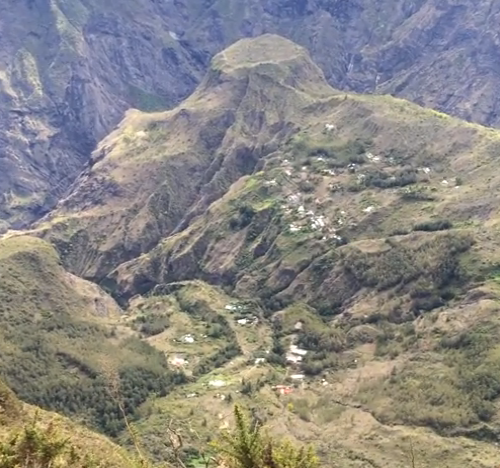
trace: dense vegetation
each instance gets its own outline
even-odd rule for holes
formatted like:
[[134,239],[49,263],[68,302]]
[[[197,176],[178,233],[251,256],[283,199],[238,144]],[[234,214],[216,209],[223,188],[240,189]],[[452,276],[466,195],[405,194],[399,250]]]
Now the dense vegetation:
[[343,168],[351,165],[361,165],[367,162],[365,154],[369,150],[373,143],[371,140],[357,138],[346,142],[336,143],[327,142],[328,138],[323,142],[314,142],[308,137],[299,136],[290,141],[291,154],[297,159],[297,166],[313,164],[312,158],[321,158],[325,159],[326,165],[331,168]]
[[[385,421],[428,426],[440,432],[450,434],[462,427],[476,427],[468,432],[470,436],[484,440],[490,440],[496,437],[490,428],[480,424],[491,422],[496,413],[495,401],[500,394],[500,383],[499,374],[500,366],[498,342],[499,330],[497,323],[485,322],[468,330],[442,337],[431,351],[426,354],[428,364],[424,366],[417,361],[410,361],[392,373],[389,379],[378,387],[362,389],[362,400],[373,406],[378,417]],[[395,352],[405,342],[394,327],[388,336],[384,336],[381,350],[383,354]],[[376,405],[381,391],[391,399],[391,408]],[[407,329],[406,336],[415,336],[415,331]]]
[[[257,421],[250,422],[239,407],[235,406],[234,411],[236,426],[233,431],[223,433],[218,442],[208,447],[200,460],[206,468],[224,465],[229,468],[316,468],[320,465],[312,448],[297,447],[289,442],[277,440],[263,433],[260,425]],[[71,438],[62,437],[53,425],[43,426],[36,419],[19,430],[12,430],[0,443],[0,468],[52,468],[56,467],[87,468],[106,468],[116,466],[116,461],[104,458],[102,454],[83,450],[72,443]],[[175,454],[175,459],[172,465],[181,468],[187,467],[179,454],[183,440],[173,428],[167,428],[165,435]],[[139,446],[136,446],[136,456],[122,456],[122,467],[154,467],[142,454]]]
[[[109,274],[108,290],[130,305],[126,320],[97,292],[62,269],[53,248],[32,239],[22,248],[10,239],[0,250],[0,373],[24,400],[70,415],[113,436],[123,436],[123,413],[144,432],[164,426],[174,413],[194,428],[187,438],[200,431],[203,445],[227,420],[228,401],[257,402],[284,427],[296,422],[298,438],[313,432],[301,422],[325,425],[323,444],[345,430],[349,419],[363,418],[374,427],[357,426],[359,440],[338,441],[360,451],[373,442],[365,464],[384,466],[379,457],[381,442],[367,436],[387,433],[379,424],[405,424],[402,438],[421,424],[439,432],[495,440],[499,391],[496,324],[476,326],[497,313],[498,289],[496,235],[492,209],[485,200],[478,217],[471,208],[471,192],[480,200],[486,173],[476,162],[496,164],[497,135],[391,99],[332,94],[330,98],[318,99],[321,83],[312,76],[299,83],[313,68],[312,64],[279,59],[279,66],[269,62],[254,73],[250,64],[235,64],[237,87],[229,73],[224,79],[224,101],[220,100],[220,71],[213,73],[187,107],[152,116],[136,115],[113,135],[100,160],[73,194],[43,224],[37,233],[48,236],[64,252],[64,265],[75,273],[98,280]],[[241,442],[231,449],[230,466],[280,466],[280,448],[253,452]],[[163,441],[152,436],[144,445],[160,460]],[[287,455],[288,465],[308,465],[310,459]],[[250,307],[226,307],[245,297],[255,299]],[[240,433],[258,441],[260,437],[240,421]],[[234,100],[237,110],[218,109],[218,103]],[[474,167],[465,183],[459,183],[459,173]],[[248,75],[248,87],[242,102],[239,87]],[[15,442],[5,449],[10,458],[20,446]],[[190,376],[170,371],[166,359]],[[189,461],[193,461],[200,444],[192,443]],[[321,412],[332,400],[340,407]],[[245,48],[236,54],[252,58]],[[349,416],[339,418],[340,412],[352,410]],[[253,50],[260,61],[262,48]]]
[[[113,379],[119,379],[123,407],[127,415],[133,417],[137,408],[151,395],[165,396],[173,385],[184,381],[182,374],[172,373],[169,369],[164,356],[146,344],[135,339],[131,339],[123,343],[116,351],[135,358],[135,362],[121,364],[116,370],[116,377],[84,358],[67,353],[55,351],[48,340],[38,340],[35,355],[25,353],[11,360],[2,363],[3,375],[6,380],[23,400],[69,415],[83,417],[89,424],[111,436],[117,436],[124,428],[119,404],[108,391]],[[56,367],[46,375],[44,364],[49,366],[55,361],[61,366],[58,375]],[[63,369],[72,369],[72,373],[68,375]]]
[[188,291],[181,291],[176,294],[179,304],[184,311],[200,320],[205,324],[207,336],[214,339],[222,339],[226,342],[219,350],[212,354],[203,356],[196,366],[193,371],[194,375],[201,375],[209,372],[222,366],[236,356],[242,352],[237,342],[236,336],[229,324],[227,319],[212,309],[207,301],[191,296]]
[[68,439],[60,436],[52,425],[47,428],[40,427],[35,420],[33,423],[26,426],[22,430],[13,432],[4,443],[0,444],[0,467],[5,468],[16,468],[20,467],[33,468],[52,468],[56,466],[61,467],[84,468],[95,468],[108,466],[105,460],[99,460],[92,452],[83,453],[70,443]]
[[146,314],[143,314],[135,318],[133,324],[133,328],[138,331],[142,334],[147,337],[157,335],[161,333],[166,330],[169,326],[169,320],[168,316],[164,314],[154,313],[150,313]]
[[88,314],[90,308],[85,297],[69,286],[54,250],[42,241],[24,238],[22,242],[13,239],[0,243],[0,341],[0,375],[22,400],[65,414],[82,418],[90,425],[112,436],[116,436],[123,428],[123,419],[117,403],[109,394],[110,380],[120,381],[123,407],[128,416],[133,417],[137,408],[152,394],[165,395],[173,385],[183,381],[183,376],[169,370],[165,356],[137,338],[117,339],[116,330]]

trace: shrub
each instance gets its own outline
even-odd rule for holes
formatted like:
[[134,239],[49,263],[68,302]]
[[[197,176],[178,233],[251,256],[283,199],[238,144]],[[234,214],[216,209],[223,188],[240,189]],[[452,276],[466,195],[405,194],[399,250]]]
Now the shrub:
[[214,446],[219,454],[220,461],[219,465],[235,468],[315,468],[319,467],[319,461],[312,448],[299,447],[287,441],[279,441],[262,432],[261,425],[257,420],[251,423],[243,413],[239,406],[235,406],[234,412],[236,423],[236,429],[232,432],[224,433]]
[[214,339],[217,339],[222,337],[225,336],[225,326],[224,328],[221,324],[215,323],[217,324],[212,324],[209,328],[207,332],[207,336]]
[[92,453],[85,454],[74,446],[68,439],[60,436],[52,425],[42,428],[36,419],[19,431],[12,433],[6,441],[0,445],[0,467],[5,468],[17,468],[21,467],[32,468],[48,468],[61,467],[84,468],[105,468],[108,464],[96,461]]
[[411,169],[402,169],[404,170],[389,174],[382,171],[378,171],[366,174],[366,176],[363,182],[366,187],[375,187],[385,189],[387,188],[402,187],[413,184],[417,182],[417,175],[415,170]]
[[415,248],[408,247],[404,244],[391,240],[391,249],[378,254],[368,254],[355,249],[344,252],[342,258],[342,265],[346,273],[358,282],[361,286],[375,288],[382,290],[397,286],[401,288],[413,281],[423,278],[432,283],[432,287],[441,290],[452,284],[459,284],[465,281],[467,277],[459,262],[459,255],[469,249],[472,244],[472,240],[469,236],[448,234],[440,236],[422,244]]
[[409,232],[407,229],[403,228],[395,228],[390,234],[390,236],[400,236],[409,234]]
[[[216,466],[224,466],[231,468],[319,468],[319,461],[312,448],[298,447],[290,442],[277,440],[262,431],[260,420],[256,416],[251,423],[239,406],[235,406],[234,413],[236,421],[236,430],[223,433],[218,441],[209,445],[209,452],[215,453],[215,457],[209,457],[193,448],[182,448],[182,439],[175,429],[168,428],[165,437],[169,438],[174,454],[174,466],[186,467],[182,458],[200,458],[207,467],[214,461]],[[137,445],[138,459],[125,455],[115,456],[113,460],[108,460],[93,451],[87,452],[73,444],[70,438],[61,437],[53,425],[44,428],[35,420],[18,431],[11,431],[5,442],[0,443],[0,467],[5,468],[54,468],[58,467],[87,468],[105,468],[115,466],[121,466],[131,468],[153,468],[153,464],[143,457]],[[206,418],[202,423],[203,428],[207,425]]]
[[247,204],[242,204],[244,205],[239,206],[237,213],[229,220],[229,225],[232,230],[242,229],[250,224],[256,212],[252,206]]
[[315,190],[315,186],[310,182],[305,180],[301,180],[298,185],[299,186],[299,190],[305,193],[310,193],[314,191]]
[[301,368],[305,375],[316,376],[320,374],[327,369],[332,370],[336,370],[339,366],[339,359],[337,355],[325,352],[321,352],[317,353],[311,353],[306,356],[302,364]]
[[422,189],[417,190],[417,189],[411,190],[413,189],[404,189],[401,193],[402,200],[409,201],[434,201],[436,198]]
[[133,328],[141,333],[146,336],[152,336],[160,334],[168,328],[170,324],[169,321],[169,317],[163,314],[151,313],[152,314],[142,315],[136,318],[133,323]]
[[215,353],[209,356],[204,357],[195,367],[193,370],[193,375],[200,375],[208,373],[212,370],[220,367],[241,353],[241,349],[239,348],[238,344],[234,342],[230,342],[229,344]]
[[432,220],[416,224],[413,229],[414,231],[418,231],[431,232],[451,229],[453,227],[452,223],[448,220]]
[[300,332],[298,338],[298,344],[306,349],[317,351],[339,352],[345,349],[346,343],[346,338],[345,334],[342,330],[335,328],[334,329],[318,330],[305,325]]
[[[451,336],[447,335],[436,345],[429,359],[408,361],[403,367],[392,373],[390,379],[379,382],[385,398],[389,399],[390,404],[383,409],[374,408],[376,415],[386,422],[429,426],[445,434],[452,433],[458,428],[469,427],[483,421],[488,422],[495,416],[497,403],[500,396],[500,356],[498,344],[499,329],[496,323],[483,323]],[[377,354],[388,354],[404,349],[405,340],[415,340],[415,330],[385,326],[384,333],[377,341]],[[371,386],[365,389],[371,396],[376,390]]]

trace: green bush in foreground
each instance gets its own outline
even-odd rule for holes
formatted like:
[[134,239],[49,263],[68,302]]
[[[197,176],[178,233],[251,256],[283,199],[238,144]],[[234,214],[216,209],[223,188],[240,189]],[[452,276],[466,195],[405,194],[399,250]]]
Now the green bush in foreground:
[[315,468],[319,466],[319,461],[312,448],[296,447],[287,441],[278,441],[261,431],[261,427],[257,424],[250,424],[239,406],[235,406],[234,414],[235,414],[236,427],[234,431],[222,435],[220,442],[215,444],[220,460],[219,464],[231,468]]
[[106,466],[106,464],[96,461],[91,454],[82,454],[71,444],[69,440],[59,436],[53,426],[43,429],[39,427],[35,420],[33,423],[26,426],[19,432],[12,434],[10,438],[0,446],[0,468],[54,468],[58,467],[87,468],[97,468]]
[[[126,468],[153,468],[153,465],[142,457],[138,448],[139,459],[131,457],[117,464],[116,460],[99,459],[94,453],[88,453],[74,446],[69,438],[61,437],[53,425],[43,428],[36,419],[32,423],[27,425],[19,431],[13,431],[0,445],[0,468],[112,468],[119,466]],[[319,462],[312,448],[299,448],[286,441],[277,441],[263,432],[258,424],[250,424],[240,408],[236,406],[234,411],[236,424],[234,431],[222,434],[220,441],[210,448],[217,454],[206,461],[206,466],[233,468],[318,468]],[[179,468],[186,468],[180,457],[176,457],[178,463],[173,463]],[[164,436],[168,438],[172,435],[168,433]]]

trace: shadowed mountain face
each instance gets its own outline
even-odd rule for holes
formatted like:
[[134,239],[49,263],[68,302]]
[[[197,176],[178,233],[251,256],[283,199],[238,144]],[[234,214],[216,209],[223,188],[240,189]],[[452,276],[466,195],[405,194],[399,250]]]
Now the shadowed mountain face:
[[484,124],[498,125],[498,40],[495,33],[499,6],[485,1],[476,2],[427,0],[407,1],[282,0],[178,1],[120,0],[111,4],[94,0],[6,0],[0,7],[0,216],[17,228],[45,214],[63,196],[87,163],[94,145],[118,123],[126,109],[133,107],[148,111],[171,107],[190,94],[204,74],[213,55],[239,38],[273,32],[289,38],[308,49],[330,83],[337,88],[363,92],[390,93]]

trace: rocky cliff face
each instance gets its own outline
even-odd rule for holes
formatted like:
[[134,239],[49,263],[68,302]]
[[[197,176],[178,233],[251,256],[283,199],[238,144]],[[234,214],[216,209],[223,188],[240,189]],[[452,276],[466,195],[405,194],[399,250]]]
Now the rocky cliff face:
[[139,5],[122,3],[117,10],[90,2],[38,1],[3,2],[0,8],[0,41],[2,51],[0,57],[0,140],[1,144],[0,165],[0,217],[9,219],[15,227],[35,219],[50,209],[70,185],[86,163],[97,141],[104,137],[121,118],[127,108],[136,107],[146,110],[168,106],[184,97],[192,90],[206,63],[202,57],[190,55],[188,51],[179,47],[158,9],[149,7],[147,1]]
[[379,2],[332,0],[249,0],[211,1],[121,0],[109,4],[92,0],[6,0],[0,7],[0,218],[7,219],[16,227],[26,224],[49,210],[65,192],[85,165],[96,142],[109,132],[130,106],[146,110],[170,107],[189,94],[201,78],[212,55],[239,38],[273,32],[288,37],[307,48],[335,87],[365,92],[392,93],[482,124],[498,125],[498,39],[494,33],[500,6],[484,1],[472,3],[462,0],[383,0]]

